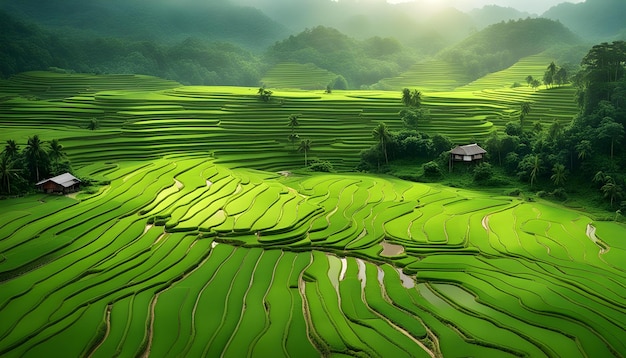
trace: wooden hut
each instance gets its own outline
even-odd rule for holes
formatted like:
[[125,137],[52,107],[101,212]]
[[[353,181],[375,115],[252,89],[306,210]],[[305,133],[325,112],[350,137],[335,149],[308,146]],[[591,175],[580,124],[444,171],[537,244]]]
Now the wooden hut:
[[471,144],[462,146],[458,146],[454,148],[450,151],[450,172],[453,166],[453,162],[472,162],[481,161],[484,157],[487,152],[475,143]]
[[41,190],[46,193],[61,193],[65,194],[79,190],[81,181],[69,173],[64,173],[64,174],[43,180],[37,183],[36,184],[37,188]]

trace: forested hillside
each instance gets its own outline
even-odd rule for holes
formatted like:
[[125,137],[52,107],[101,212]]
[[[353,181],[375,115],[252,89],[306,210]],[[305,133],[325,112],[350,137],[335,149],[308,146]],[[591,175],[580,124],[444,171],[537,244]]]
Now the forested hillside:
[[275,41],[285,37],[289,33],[283,26],[269,18],[258,9],[252,7],[232,5],[230,1],[209,1],[135,0],[131,1],[115,0],[58,0],[51,2],[44,2],[36,0],[0,0],[0,9],[29,22],[34,22],[49,29],[58,35],[76,38],[93,37],[111,37],[137,41],[150,41],[169,43],[181,41],[189,37],[197,37],[209,41],[231,42],[249,49],[261,50]]
[[620,0],[587,0],[584,2],[575,4],[567,3],[563,3],[552,8],[543,15],[544,17],[560,21],[578,35],[595,41],[600,40],[614,39],[615,38],[626,39],[626,23],[623,18],[626,13],[626,1]]
[[484,30],[473,35],[439,54],[439,57],[456,64],[464,69],[467,74],[476,79],[490,73],[504,69],[512,65],[524,57],[537,54],[557,45],[566,45],[571,46],[576,44],[580,41],[573,33],[560,23],[551,20],[539,18],[535,19],[529,18],[522,20],[503,22],[490,26]]

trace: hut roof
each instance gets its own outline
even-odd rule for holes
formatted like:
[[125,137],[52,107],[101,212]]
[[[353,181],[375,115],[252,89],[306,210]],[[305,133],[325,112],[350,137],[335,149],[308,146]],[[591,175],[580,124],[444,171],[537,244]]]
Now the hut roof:
[[468,144],[470,145],[458,146],[451,150],[451,153],[457,155],[469,156],[473,156],[479,154],[485,154],[486,152],[485,150],[476,144]]
[[37,186],[42,185],[47,182],[51,181],[66,188],[70,187],[76,184],[81,182],[81,181],[69,173],[65,173],[60,175],[59,175],[52,178],[49,178],[36,183]]

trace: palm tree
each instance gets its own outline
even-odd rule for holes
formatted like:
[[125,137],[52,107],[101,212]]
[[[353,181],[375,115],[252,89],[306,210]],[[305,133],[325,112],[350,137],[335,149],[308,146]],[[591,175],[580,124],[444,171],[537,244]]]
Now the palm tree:
[[533,166],[530,175],[530,183],[531,187],[533,186],[534,182],[536,179],[540,169],[541,169],[539,157],[540,156],[536,155],[534,157]]
[[308,139],[303,139],[300,143],[300,145],[298,149],[299,152],[304,152],[305,162],[305,166],[309,165],[308,164],[308,161],[307,154],[311,147],[311,141]]
[[59,160],[66,156],[66,154],[63,150],[63,146],[59,143],[58,139],[53,139],[50,143],[49,145],[50,149],[49,148],[48,154],[49,158],[54,161],[55,165],[56,163],[57,165]]
[[610,199],[610,204],[612,208],[615,199],[621,199],[623,196],[623,190],[611,177],[607,177],[606,183],[601,187],[601,191],[604,193],[604,197]]
[[555,140],[559,137],[560,137],[563,131],[563,126],[559,121],[555,119],[553,123],[551,125],[548,132],[549,137],[553,140]]
[[531,109],[531,103],[529,102],[522,102],[520,105],[520,116],[519,114],[520,121],[520,125],[523,127],[525,117],[530,113]]
[[19,169],[15,167],[15,161],[9,156],[6,153],[0,157],[0,183],[4,189],[5,187],[8,194],[10,194],[11,182],[11,178],[19,178]]
[[406,107],[410,107],[412,103],[412,99],[411,92],[408,88],[404,88],[402,91],[402,102]]
[[300,115],[296,114],[291,114],[288,118],[289,123],[288,124],[289,127],[291,128],[292,134],[295,132],[295,128],[299,126],[300,124],[298,121]]
[[46,163],[47,158],[47,154],[43,148],[43,142],[39,138],[37,134],[33,136],[28,138],[27,145],[25,149],[25,156],[30,169],[35,171],[36,175],[36,181],[40,181],[40,169],[44,168]]
[[597,185],[602,185],[606,182],[607,178],[611,178],[610,176],[604,175],[606,174],[602,171],[598,171],[594,176],[592,180],[595,183],[601,183]]
[[591,142],[588,140],[582,140],[577,144],[575,148],[578,154],[578,158],[582,160],[584,160],[590,155],[592,151]]
[[567,172],[565,166],[562,164],[555,164],[552,170],[553,174],[551,178],[555,186],[563,185],[565,182],[567,178]]
[[422,96],[421,92],[417,90],[413,90],[412,94],[411,95],[411,105],[416,108],[418,108],[421,106]]
[[292,144],[292,148],[295,149],[295,144],[296,140],[300,137],[295,133],[296,126],[297,128],[300,124],[298,121],[300,115],[296,114],[291,114],[288,118],[288,125],[291,129],[291,134],[289,135],[289,139]]
[[387,148],[387,144],[391,136],[389,130],[387,126],[383,121],[372,131],[373,136],[378,142],[384,154],[386,164],[388,164]]
[[9,158],[14,158],[18,155],[19,151],[19,147],[15,141],[16,140],[7,140],[4,151],[5,155],[9,156]]

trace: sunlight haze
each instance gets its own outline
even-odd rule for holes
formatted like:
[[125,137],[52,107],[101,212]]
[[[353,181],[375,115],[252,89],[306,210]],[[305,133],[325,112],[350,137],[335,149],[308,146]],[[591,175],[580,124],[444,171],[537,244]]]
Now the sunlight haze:
[[518,0],[388,0],[387,2],[395,4],[395,3],[412,2],[420,2],[429,7],[447,7],[451,6],[459,9],[460,10],[470,10],[476,8],[481,8],[487,5],[496,5],[504,7],[511,7],[521,11],[526,11],[532,13],[541,14],[554,6],[564,2],[577,3],[584,2],[581,0],[571,0],[567,1],[557,0],[526,0],[522,1]]

